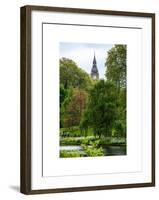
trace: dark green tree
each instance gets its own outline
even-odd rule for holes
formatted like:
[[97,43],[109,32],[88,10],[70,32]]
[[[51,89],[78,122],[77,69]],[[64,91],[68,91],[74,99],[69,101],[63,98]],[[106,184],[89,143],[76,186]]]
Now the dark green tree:
[[65,100],[68,95],[68,90],[64,88],[63,84],[60,84],[60,109],[62,105],[62,104]]
[[114,128],[115,132],[115,136],[120,137],[126,137],[126,88],[122,88],[118,94],[116,101],[117,101],[117,110],[116,108],[117,114],[117,120],[115,122]]
[[95,135],[100,137],[103,136],[107,137],[112,135],[112,131],[114,123],[116,119],[116,92],[115,87],[113,83],[108,81],[100,80],[95,84],[93,89],[90,92],[88,104],[87,108],[85,112],[81,121],[81,125],[79,125],[85,129],[89,127],[91,127],[92,128]]

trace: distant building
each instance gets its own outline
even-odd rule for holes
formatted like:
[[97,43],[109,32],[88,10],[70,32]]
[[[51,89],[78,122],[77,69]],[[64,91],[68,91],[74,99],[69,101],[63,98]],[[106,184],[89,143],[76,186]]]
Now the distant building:
[[92,79],[97,80],[99,79],[99,74],[98,70],[97,65],[95,54],[94,52],[93,66],[92,64],[91,74],[90,74],[92,78]]

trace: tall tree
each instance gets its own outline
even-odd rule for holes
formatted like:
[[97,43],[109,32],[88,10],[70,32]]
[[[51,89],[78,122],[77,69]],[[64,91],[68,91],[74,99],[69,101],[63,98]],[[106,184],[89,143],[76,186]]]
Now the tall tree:
[[126,45],[116,45],[108,51],[108,54],[107,59],[105,64],[106,68],[106,76],[107,80],[111,81],[115,84],[118,89],[122,88],[126,88]]
[[60,84],[60,109],[62,105],[68,95],[68,90],[64,88],[63,84]]
[[89,98],[88,105],[81,122],[81,126],[85,129],[89,126],[93,129],[94,134],[100,136],[98,137],[105,136],[111,136],[112,132],[113,125],[116,118],[116,94],[115,87],[112,82],[101,80],[96,83],[94,87],[90,92]]
[[108,54],[107,59],[105,64],[106,68],[106,79],[114,84],[117,90],[117,95],[116,99],[117,105],[116,109],[117,115],[117,119],[114,124],[114,131],[116,136],[120,136],[125,137],[126,135],[126,54],[127,50],[126,49],[126,45],[116,45],[108,51]]

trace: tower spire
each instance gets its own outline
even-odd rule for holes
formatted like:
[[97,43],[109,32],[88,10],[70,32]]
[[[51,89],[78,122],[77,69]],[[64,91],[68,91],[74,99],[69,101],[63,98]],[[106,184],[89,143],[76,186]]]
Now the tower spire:
[[96,61],[95,52],[94,50],[94,55],[93,64],[96,64]]
[[99,75],[97,65],[95,53],[95,50],[94,52],[93,65],[92,66],[91,73],[91,77],[96,80],[100,79],[99,78]]

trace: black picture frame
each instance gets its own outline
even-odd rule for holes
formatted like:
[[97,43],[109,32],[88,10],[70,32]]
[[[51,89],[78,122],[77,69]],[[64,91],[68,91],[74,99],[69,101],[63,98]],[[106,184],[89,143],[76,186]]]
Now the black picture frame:
[[[50,193],[69,192],[95,190],[115,189],[126,188],[146,187],[155,186],[155,14],[151,13],[127,12],[120,11],[100,10],[69,8],[56,7],[36,6],[25,6],[21,8],[21,91],[20,89],[21,95],[21,154],[20,156],[21,160],[20,165],[21,174],[20,187],[20,191],[25,194],[35,194]],[[73,13],[105,15],[124,16],[139,17],[143,18],[144,17],[152,19],[152,31],[151,29],[152,37],[152,64],[151,62],[152,70],[152,86],[151,84],[152,90],[152,156],[151,170],[152,181],[148,183],[143,183],[110,185],[92,186],[86,187],[64,188],[52,189],[32,190],[31,185],[31,139],[31,133],[32,135],[31,129],[32,123],[31,112],[32,108],[31,101],[31,89],[32,85],[31,76],[31,43],[32,40],[31,35],[31,14],[34,10],[39,11]]]

